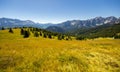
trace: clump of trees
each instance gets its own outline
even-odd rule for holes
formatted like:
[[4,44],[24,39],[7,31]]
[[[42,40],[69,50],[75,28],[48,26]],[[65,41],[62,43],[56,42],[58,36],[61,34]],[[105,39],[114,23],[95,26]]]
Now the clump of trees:
[[24,38],[28,38],[30,35],[30,34],[29,30],[24,30],[22,27],[20,32],[22,36],[23,35]]
[[71,36],[70,35],[66,35],[60,34],[58,36],[58,40],[72,40]]
[[58,40],[64,40],[65,39],[65,35],[59,34],[58,36]]
[[57,37],[58,40],[72,40],[71,36],[58,33],[52,32],[42,29],[30,27],[28,28],[25,27],[21,28],[20,34],[23,35],[24,38],[28,38],[30,35],[31,32],[34,36],[35,37],[39,37],[40,36],[44,38],[46,38],[53,39]]
[[52,35],[50,34],[48,34],[48,38],[52,39]]
[[32,34],[33,32],[34,37],[39,37],[40,36],[44,38],[48,38],[52,39],[52,36],[56,35],[55,34],[51,32],[47,31],[43,29],[33,28],[31,27],[27,28],[25,27],[20,29],[22,30],[20,31],[21,35],[24,35],[24,39],[25,38],[29,37],[31,31]]
[[117,33],[114,37],[114,39],[120,39],[120,35],[118,34]]
[[39,34],[36,30],[34,33],[34,37],[39,37]]
[[[52,39],[57,38],[59,40],[72,40],[71,36],[59,33],[47,31],[47,30],[37,28],[29,27],[15,27],[15,29],[19,28],[20,30],[20,35],[24,36],[23,37],[23,38],[27,38],[31,36],[29,35],[33,35],[35,37],[40,37]],[[14,33],[12,28],[8,28],[10,33]],[[4,27],[0,28],[3,30],[4,30]]]
[[86,38],[82,36],[78,36],[77,35],[76,40],[85,40]]
[[67,37],[66,35],[66,40],[72,40],[71,36],[69,34]]

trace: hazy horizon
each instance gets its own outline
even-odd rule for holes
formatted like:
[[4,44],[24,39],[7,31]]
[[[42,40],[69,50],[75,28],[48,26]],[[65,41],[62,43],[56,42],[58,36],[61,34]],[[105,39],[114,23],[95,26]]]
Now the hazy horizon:
[[112,16],[119,17],[120,17],[120,8],[119,10],[120,4],[120,0],[89,0],[0,0],[0,7],[1,11],[0,14],[0,18],[4,17],[9,18],[24,20],[31,20],[35,22],[42,23],[60,23],[69,20],[84,20],[94,18],[99,16],[106,17]]

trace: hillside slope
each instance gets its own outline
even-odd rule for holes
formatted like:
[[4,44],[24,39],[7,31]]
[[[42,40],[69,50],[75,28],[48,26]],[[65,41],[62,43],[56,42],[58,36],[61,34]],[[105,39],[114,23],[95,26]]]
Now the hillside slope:
[[118,33],[120,33],[120,23],[118,24],[108,25],[110,24],[102,25],[97,27],[86,29],[78,29],[77,31],[73,32],[74,33],[72,34],[79,35],[90,38],[93,37],[91,38],[98,37],[112,37],[116,35]]
[[20,29],[13,29],[14,33],[9,33],[8,30],[0,30],[0,72],[101,72],[119,72],[120,70],[120,44],[119,46],[120,40],[116,39],[111,39],[107,38],[91,40],[79,41],[75,40],[69,41],[63,40],[51,39],[40,37],[33,37],[32,35],[28,38],[23,38],[20,34]]

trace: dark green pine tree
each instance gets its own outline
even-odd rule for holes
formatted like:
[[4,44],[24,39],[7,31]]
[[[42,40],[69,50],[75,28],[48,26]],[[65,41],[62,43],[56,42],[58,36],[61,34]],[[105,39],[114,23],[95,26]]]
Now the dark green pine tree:
[[47,38],[47,34],[45,32],[43,35],[44,38]]
[[30,35],[29,31],[26,31],[25,29],[24,34],[24,38],[28,38]]
[[60,36],[63,38],[61,39],[64,39],[64,35]]
[[42,36],[42,32],[40,32],[40,36]]
[[39,37],[39,35],[37,31],[34,33],[35,38],[36,37]]
[[13,33],[13,31],[11,27],[9,30],[10,33]]
[[52,39],[50,38],[52,38],[52,35],[50,34],[48,34],[48,38]]
[[5,30],[5,28],[3,27],[0,29]]
[[62,40],[62,36],[60,35],[58,35],[58,40]]
[[24,35],[24,31],[25,30],[21,29],[21,35]]

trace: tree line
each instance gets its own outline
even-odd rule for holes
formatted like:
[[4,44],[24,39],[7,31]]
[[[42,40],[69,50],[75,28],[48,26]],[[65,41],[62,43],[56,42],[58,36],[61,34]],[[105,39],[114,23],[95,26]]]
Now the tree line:
[[[72,40],[71,35],[69,34],[64,34],[53,32],[48,31],[44,29],[29,27],[20,27],[20,34],[23,35],[23,38],[27,38],[30,37],[31,33],[32,35],[33,33],[34,37],[40,37],[40,36],[44,38],[47,38],[54,39],[56,36],[58,40]],[[109,32],[111,33],[107,33],[106,31],[106,34],[100,33],[102,35],[96,34],[88,35],[90,34],[86,35],[87,34],[81,35],[83,34],[75,36],[76,40],[81,40],[92,39],[100,37],[113,37],[115,39],[120,39],[120,33],[115,33],[119,31],[119,26],[118,24],[117,28],[113,26],[114,29],[109,29]],[[13,28],[8,28],[6,29],[9,29],[9,33],[14,33]],[[1,30],[5,30],[6,28],[2,27],[1,26]],[[17,28],[16,26],[15,30]],[[113,31],[115,32],[112,32]]]
[[40,36],[44,38],[54,39],[56,36],[58,40],[72,40],[71,36],[59,33],[53,32],[48,31],[44,29],[36,28],[31,27],[27,28],[24,27],[23,29],[22,27],[20,32],[22,36],[23,35],[24,38],[28,38],[29,37],[31,33],[35,36],[33,37],[39,37]]

